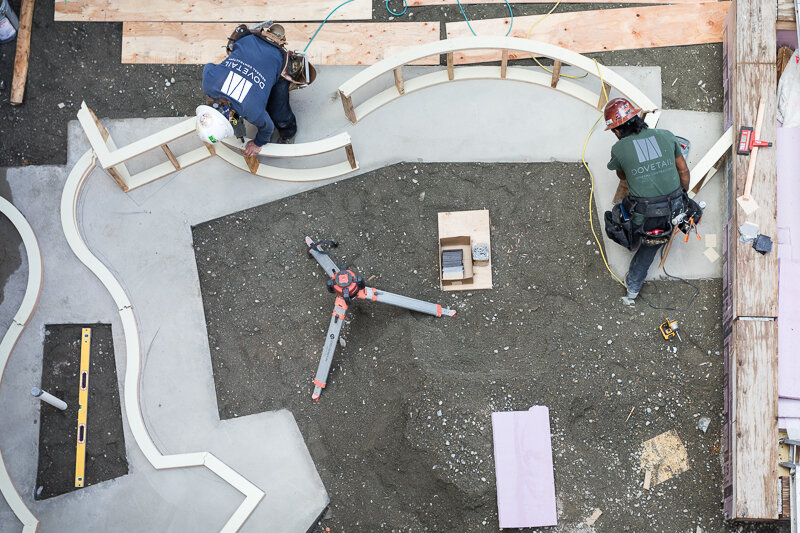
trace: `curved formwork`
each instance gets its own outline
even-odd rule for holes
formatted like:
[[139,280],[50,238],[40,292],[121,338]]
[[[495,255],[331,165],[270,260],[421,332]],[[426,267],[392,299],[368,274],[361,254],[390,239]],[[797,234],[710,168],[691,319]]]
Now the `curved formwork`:
[[60,209],[62,229],[72,251],[85,266],[94,273],[108,291],[117,306],[125,339],[126,363],[124,381],[124,394],[125,412],[131,432],[137,444],[149,462],[158,470],[166,469],[204,466],[244,495],[244,500],[224,525],[222,532],[235,532],[241,527],[264,496],[264,492],[209,452],[201,452],[164,455],[155,444],[146,427],[141,409],[140,388],[142,361],[142,346],[134,308],[120,283],[111,272],[89,249],[84,241],[78,226],[77,211],[81,191],[86,180],[96,166],[97,158],[92,150],[88,150],[78,161],[70,173],[63,190]]
[[[25,293],[21,304],[0,344],[0,386],[2,383],[3,375],[11,354],[24,329],[28,324],[38,304],[44,274],[42,257],[38,241],[30,225],[20,211],[4,198],[0,197],[0,212],[8,218],[19,233],[25,247],[28,264],[28,278]],[[33,533],[38,530],[39,522],[25,504],[14,486],[6,468],[5,461],[0,449],[0,491],[14,513],[23,525],[23,533]]]
[[[339,91],[345,114],[350,121],[355,124],[373,111],[406,94],[449,82],[471,80],[512,80],[550,88],[577,99],[597,109],[603,109],[607,95],[613,88],[643,110],[646,115],[645,119],[651,127],[657,123],[659,115],[657,107],[644,93],[610,69],[585,56],[557,46],[537,41],[510,37],[487,36],[448,39],[413,47],[368,67],[341,85]],[[455,52],[476,49],[498,50],[501,64],[497,66],[453,66]],[[528,69],[508,66],[508,50],[525,52],[537,57],[551,58],[554,62],[553,73],[532,71]],[[445,54],[447,59],[447,69],[415,77],[407,80],[403,78],[402,67],[430,56]],[[391,71],[394,75],[395,85],[367,99],[357,106],[353,105],[352,94]],[[560,72],[563,64],[575,67],[598,79],[602,83],[599,93],[576,83],[561,79]]]

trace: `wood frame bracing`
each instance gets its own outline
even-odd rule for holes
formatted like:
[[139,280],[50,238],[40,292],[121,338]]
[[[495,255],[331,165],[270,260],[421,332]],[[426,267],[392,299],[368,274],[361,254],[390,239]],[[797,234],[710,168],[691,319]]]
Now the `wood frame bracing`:
[[[601,109],[605,99],[603,91],[594,92],[584,86],[561,78],[548,72],[508,66],[508,50],[518,51],[554,60],[557,73],[563,64],[576,67],[597,78],[609,89],[615,89],[644,111],[646,121],[651,127],[657,124],[660,114],[655,104],[637,88],[612,70],[585,56],[557,46],[537,41],[510,37],[484,36],[448,39],[413,47],[368,67],[348,80],[338,88],[346,117],[354,124],[380,107],[406,94],[451,81],[487,79],[505,79],[529,83],[553,89],[579,100],[596,109]],[[485,49],[497,51],[501,66],[482,66],[454,67],[453,55],[458,51]],[[446,55],[446,69],[408,79],[402,77],[402,67],[430,56],[439,56]],[[395,84],[357,106],[353,104],[352,95],[371,82],[390,72],[394,73]]]
[[[344,150],[345,161],[324,167],[296,169],[261,164],[258,158],[248,158],[242,154],[245,144],[234,138],[224,140],[220,143],[204,145],[179,155],[173,153],[169,143],[195,133],[196,118],[189,118],[179,123],[122,147],[118,148],[107,130],[97,118],[92,110],[83,101],[77,116],[101,167],[111,175],[124,191],[132,190],[214,156],[218,156],[232,165],[258,176],[275,180],[300,182],[326,180],[344,175],[358,169],[349,134],[343,133],[316,141],[289,145],[269,144],[263,146],[259,156],[273,158],[300,158],[318,155],[338,150]],[[132,175],[124,164],[129,160],[149,152],[162,150],[168,160]]]

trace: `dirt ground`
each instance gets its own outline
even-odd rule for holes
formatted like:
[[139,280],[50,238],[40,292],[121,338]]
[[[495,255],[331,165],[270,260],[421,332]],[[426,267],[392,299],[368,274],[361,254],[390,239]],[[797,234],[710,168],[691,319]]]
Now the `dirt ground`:
[[81,489],[75,487],[75,472],[80,360],[81,328],[88,327],[92,328],[87,414],[85,487],[128,474],[128,470],[111,328],[109,324],[66,324],[45,326],[41,388],[66,402],[68,408],[62,412],[42,402],[40,413],[38,468],[35,499],[44,499]]
[[[666,314],[639,303],[632,309],[621,305],[622,287],[609,276],[592,240],[587,217],[588,179],[580,164],[401,164],[194,227],[195,248],[207,322],[220,416],[227,418],[287,407],[296,417],[332,502],[319,531],[491,531],[498,528],[490,413],[546,405],[550,408],[559,514],[562,531],[576,531],[596,507],[604,510],[596,531],[667,531],[726,531],[722,518],[722,475],[719,452],[722,414],[722,349],[719,280],[697,282],[701,292],[688,312],[669,314],[683,325],[683,342],[666,342],[656,330]],[[318,404],[310,401],[311,387],[334,298],[325,290],[323,270],[304,253],[303,236],[340,240],[332,255],[380,288],[457,308],[458,317],[437,319],[374,303],[356,302],[343,330],[344,346],[338,346],[328,384]],[[436,212],[483,208],[491,210],[494,290],[444,294],[438,289]],[[675,428],[689,453],[690,470],[645,492],[638,458],[642,442]],[[693,291],[679,282],[647,283],[643,292],[659,305],[684,305]],[[696,428],[701,415],[713,420],[707,434]]]

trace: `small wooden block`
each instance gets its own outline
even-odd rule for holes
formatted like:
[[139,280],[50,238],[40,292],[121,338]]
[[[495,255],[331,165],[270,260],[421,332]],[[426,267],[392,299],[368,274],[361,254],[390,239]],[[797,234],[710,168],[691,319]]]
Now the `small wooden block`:
[[719,255],[714,248],[709,247],[705,250],[704,254],[711,263],[715,262],[719,259]]
[[705,244],[707,248],[715,248],[717,244],[717,235],[715,234],[707,234],[704,236],[705,242]]
[[587,526],[592,526],[602,514],[602,511],[599,509],[595,509],[595,510],[591,516],[585,522]]
[[645,472],[645,475],[643,485],[644,490],[650,490],[652,474],[650,470],[648,468]]
[[755,212],[759,207],[756,201],[751,197],[739,196],[741,197],[737,197],[737,202],[744,212],[748,216]]

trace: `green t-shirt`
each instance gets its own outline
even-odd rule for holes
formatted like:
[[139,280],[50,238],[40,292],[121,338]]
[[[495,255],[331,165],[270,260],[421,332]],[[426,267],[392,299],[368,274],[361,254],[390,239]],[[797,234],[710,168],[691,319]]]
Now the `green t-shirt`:
[[644,129],[640,133],[630,135],[617,141],[611,149],[611,158],[607,166],[611,170],[622,170],[625,174],[631,196],[645,198],[666,195],[676,190],[680,185],[680,179],[674,159],[682,155],[680,146],[676,138],[670,131],[659,129]]

